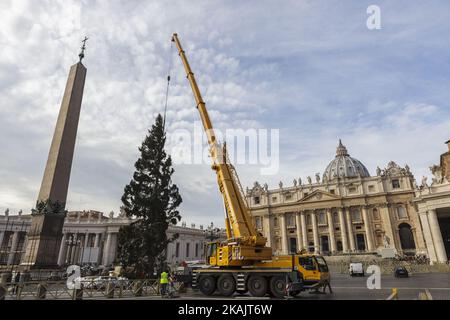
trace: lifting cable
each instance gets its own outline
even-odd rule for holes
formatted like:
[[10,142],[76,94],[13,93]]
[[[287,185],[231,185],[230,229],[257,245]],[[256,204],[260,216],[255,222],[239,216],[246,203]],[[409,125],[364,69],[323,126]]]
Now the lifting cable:
[[166,118],[167,114],[168,102],[170,86],[171,78],[172,65],[173,51],[173,41],[171,41],[171,45],[169,59],[168,66],[167,81],[167,85],[165,99],[164,113],[163,124],[163,129],[165,133],[165,131]]

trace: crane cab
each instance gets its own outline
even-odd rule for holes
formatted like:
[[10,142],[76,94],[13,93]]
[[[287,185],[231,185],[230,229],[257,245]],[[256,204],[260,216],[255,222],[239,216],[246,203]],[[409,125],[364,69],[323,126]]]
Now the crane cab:
[[297,268],[303,275],[304,287],[310,287],[321,286],[325,284],[330,282],[330,276],[329,269],[325,260],[322,256],[316,255],[296,255],[296,260],[298,263]]

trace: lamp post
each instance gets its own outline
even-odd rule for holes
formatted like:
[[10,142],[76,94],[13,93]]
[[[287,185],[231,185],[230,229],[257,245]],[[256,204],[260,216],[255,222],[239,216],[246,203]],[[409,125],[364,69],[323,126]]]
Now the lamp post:
[[66,262],[66,264],[72,264],[73,262],[73,256],[74,252],[73,251],[74,247],[78,247],[79,246],[81,242],[78,238],[78,233],[76,234],[71,234],[71,236],[66,241],[66,245],[67,245],[69,249],[69,253]]

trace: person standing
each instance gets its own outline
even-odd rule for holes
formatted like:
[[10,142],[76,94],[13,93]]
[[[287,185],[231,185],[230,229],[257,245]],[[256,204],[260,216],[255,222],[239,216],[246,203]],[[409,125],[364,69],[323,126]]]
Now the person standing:
[[17,294],[20,280],[21,276],[20,272],[17,272],[15,275],[14,279],[13,294]]
[[163,271],[161,274],[160,282],[161,290],[161,296],[164,297],[167,293],[167,289],[169,281],[169,275],[167,271]]

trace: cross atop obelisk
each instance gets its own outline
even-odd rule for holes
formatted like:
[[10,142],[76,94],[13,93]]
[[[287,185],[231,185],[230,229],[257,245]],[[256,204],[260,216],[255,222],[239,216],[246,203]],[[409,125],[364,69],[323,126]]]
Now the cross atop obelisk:
[[88,36],[87,38],[86,36],[83,41],[82,39],[83,46],[82,44],[80,55],[79,53],[79,62],[81,63],[85,56],[86,44],[87,40],[89,40]]
[[44,269],[53,268],[57,265],[64,221],[66,214],[66,203],[79,119],[87,70],[81,62],[83,58],[88,38],[83,39],[82,51],[79,55],[80,61],[72,66],[70,70],[53,137],[36,206],[32,214],[32,224],[29,232],[25,255],[21,263],[23,267],[35,269]]

